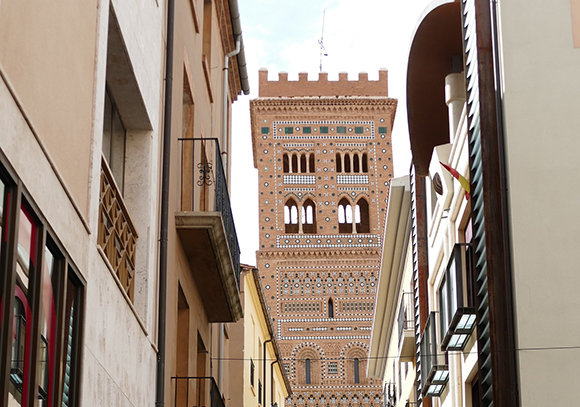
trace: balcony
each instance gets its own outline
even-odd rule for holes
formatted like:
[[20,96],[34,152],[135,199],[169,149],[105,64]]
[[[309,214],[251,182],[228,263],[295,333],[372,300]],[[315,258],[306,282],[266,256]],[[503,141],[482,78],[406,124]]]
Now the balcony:
[[439,296],[441,315],[441,326],[442,342],[441,347],[443,351],[451,350],[455,351],[459,351],[463,350],[467,343],[475,326],[476,320],[476,309],[468,302],[467,275],[469,262],[467,260],[467,249],[470,245],[462,244],[456,244],[453,250],[446,269],[444,278],[439,289]]
[[130,300],[133,301],[134,295],[134,284],[137,232],[133,224],[111,171],[103,157],[101,168],[99,213],[99,220],[97,241],[109,263],[118,278],[120,283]]
[[243,315],[239,293],[240,263],[240,251],[233,219],[225,174],[222,164],[221,153],[217,139],[180,139],[181,147],[181,210],[175,214],[177,232],[183,247],[210,322],[235,322]]
[[398,316],[398,338],[399,358],[401,362],[412,362],[414,357],[415,351],[414,320],[413,315],[414,311],[413,306],[413,293],[402,293]]
[[219,389],[213,377],[172,377],[173,393],[173,407],[226,407],[222,398],[221,398]]
[[437,342],[436,329],[436,312],[431,312],[427,320],[420,342],[421,377],[422,385],[422,393],[424,397],[439,397],[445,389],[449,376],[449,371],[448,366],[445,360],[445,355],[440,352]]

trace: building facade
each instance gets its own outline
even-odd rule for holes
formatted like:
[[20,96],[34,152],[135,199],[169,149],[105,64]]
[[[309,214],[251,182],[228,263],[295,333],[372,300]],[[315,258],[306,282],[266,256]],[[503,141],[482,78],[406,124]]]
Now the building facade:
[[299,81],[288,81],[287,74],[280,73],[278,81],[268,81],[268,71],[260,70],[259,97],[251,101],[251,111],[254,163],[259,172],[260,249],[257,253],[257,261],[269,311],[273,320],[286,371],[292,384],[293,396],[285,404],[292,407],[311,402],[320,405],[380,405],[381,382],[367,379],[365,375],[372,318],[379,272],[380,252],[389,183],[392,175],[391,133],[397,101],[388,97],[387,72],[381,69],[378,81],[369,81],[366,74],[360,74],[358,81],[348,81],[346,74],[339,74],[339,81],[328,81],[326,74],[320,73],[318,81],[307,81],[307,74],[299,74]]
[[230,324],[241,318],[243,313],[240,291],[240,275],[239,246],[229,199],[230,149],[232,133],[231,118],[231,105],[242,92],[249,93],[244,57],[237,1],[217,0],[175,0],[175,31],[174,29],[170,140],[168,200],[166,344],[165,402],[179,407],[210,405],[220,407],[233,405],[233,396],[241,391],[230,379],[231,346],[242,338],[233,338]]
[[[229,164],[222,160],[219,146],[230,145],[230,105],[241,92],[248,92],[237,1],[138,1],[96,0],[74,5],[61,1],[43,5],[9,1],[0,1],[0,222],[3,236],[0,253],[0,406],[142,406],[181,403],[184,389],[204,400],[224,403],[230,391],[224,365],[211,366],[219,348],[227,353],[227,328],[219,322],[233,322],[241,316],[236,238],[227,195]],[[181,182],[196,175],[189,169],[195,158],[182,139],[196,139],[207,165],[213,159],[212,189],[206,184],[202,194]],[[169,225],[166,237],[161,231],[163,199],[159,197],[165,186],[168,191]],[[195,376],[201,371],[206,379],[203,385],[176,383],[175,376]],[[162,167],[164,150],[171,151],[169,184],[163,186]],[[160,240],[168,241],[165,266],[161,267]],[[160,286],[163,273],[167,278],[166,290]],[[163,139],[169,139],[171,150],[163,148]],[[175,72],[164,71],[171,64]],[[202,295],[210,290],[212,298]],[[168,307],[161,311],[162,300]]]
[[235,390],[232,395],[232,405],[249,407],[270,406],[284,406],[285,400],[291,393],[291,386],[285,372],[276,336],[268,310],[259,274],[257,268],[245,265],[241,266],[241,281],[240,292],[243,305],[244,317],[234,324],[230,324],[231,340],[230,358],[227,362],[229,366],[230,382]]
[[161,110],[163,9],[152,3],[142,7],[134,7],[135,2],[112,1],[91,1],[75,5],[59,1],[45,5],[2,1],[0,7],[0,158],[3,244],[1,250],[1,275],[0,406],[148,405],[155,399],[157,310],[157,273],[156,250]]
[[[462,0],[432,2],[421,16],[410,47],[407,82],[408,120],[413,160],[410,177],[410,222],[407,255],[412,257],[413,320],[415,343],[415,391],[403,396],[422,406],[540,406],[548,404],[575,404],[577,396],[565,383],[580,356],[577,345],[578,305],[574,289],[577,285],[577,220],[569,211],[578,199],[578,191],[569,188],[569,175],[579,171],[573,152],[578,149],[578,115],[570,113],[578,109],[579,34],[579,2],[562,0],[546,6],[543,2]],[[375,320],[377,344],[381,344],[379,328],[395,318],[384,311],[382,321]],[[518,29],[533,20],[542,20],[542,29]],[[387,358],[399,356],[389,347]],[[461,185],[459,174],[470,180]]]

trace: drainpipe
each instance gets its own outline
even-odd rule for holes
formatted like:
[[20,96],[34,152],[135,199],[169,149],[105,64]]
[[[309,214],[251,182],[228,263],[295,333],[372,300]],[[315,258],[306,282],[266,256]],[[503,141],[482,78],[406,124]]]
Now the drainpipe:
[[157,373],[156,386],[156,406],[164,406],[165,389],[164,385],[165,375],[166,319],[166,302],[167,268],[168,218],[170,167],[171,130],[172,112],[173,54],[174,30],[174,12],[175,0],[167,0],[167,32],[165,85],[163,143],[162,170],[161,195],[161,205],[159,263],[159,297],[158,318],[159,322],[158,333]]
[[241,44],[240,35],[236,39],[236,48],[231,52],[226,54],[224,58],[224,65],[223,72],[224,70],[223,97],[223,115],[221,153],[222,151],[222,160],[226,173],[229,174],[228,167],[228,160],[227,156],[229,149],[229,147],[227,143],[228,139],[228,92],[229,60],[231,57],[239,54],[241,48]]
[[[222,127],[222,133],[221,150],[223,167],[227,177],[229,175],[228,158],[228,107],[228,91],[229,61],[231,57],[239,54],[241,47],[240,35],[236,39],[236,48],[232,52],[225,54],[224,61],[223,94],[223,110],[222,114],[223,118]],[[219,335],[218,356],[219,360],[218,375],[218,384],[221,392],[223,388],[223,365],[224,343],[224,324],[219,322]]]
[[267,395],[266,388],[267,390],[266,383],[266,364],[267,360],[266,347],[267,343],[272,342],[272,338],[269,339],[263,343],[263,405],[266,406],[266,393]]
[[219,359],[218,366],[218,383],[220,394],[221,392],[223,396],[223,370],[224,360],[223,362],[224,356],[224,323],[219,323],[218,326],[219,331],[218,338],[218,361]]
[[238,4],[238,0],[229,0],[230,15],[233,33],[233,37],[240,40],[240,51],[237,57],[238,72],[240,76],[241,86],[244,95],[248,95],[250,93],[249,82],[249,77],[247,71],[247,65],[245,56],[241,25],[239,9]]

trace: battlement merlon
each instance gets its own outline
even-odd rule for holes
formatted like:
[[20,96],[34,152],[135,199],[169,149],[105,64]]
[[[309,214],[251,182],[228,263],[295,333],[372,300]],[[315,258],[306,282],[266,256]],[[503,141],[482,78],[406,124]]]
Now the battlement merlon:
[[359,80],[351,81],[348,80],[348,74],[344,72],[339,73],[339,77],[338,81],[328,81],[328,73],[320,72],[317,81],[308,81],[308,73],[299,73],[298,81],[289,81],[287,72],[280,72],[278,81],[268,81],[268,70],[263,68],[259,70],[259,97],[290,97],[313,96],[377,96],[388,97],[388,71],[385,69],[379,69],[379,79],[375,81],[369,81],[368,77],[368,73],[359,73]]

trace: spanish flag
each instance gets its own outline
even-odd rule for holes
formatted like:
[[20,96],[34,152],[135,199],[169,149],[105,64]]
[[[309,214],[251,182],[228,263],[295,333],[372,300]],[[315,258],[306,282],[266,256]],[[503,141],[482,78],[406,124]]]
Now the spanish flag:
[[471,185],[469,181],[464,177],[456,170],[445,164],[441,162],[440,163],[445,169],[449,171],[454,178],[457,179],[466,192],[465,198],[468,200],[470,196],[470,189]]

